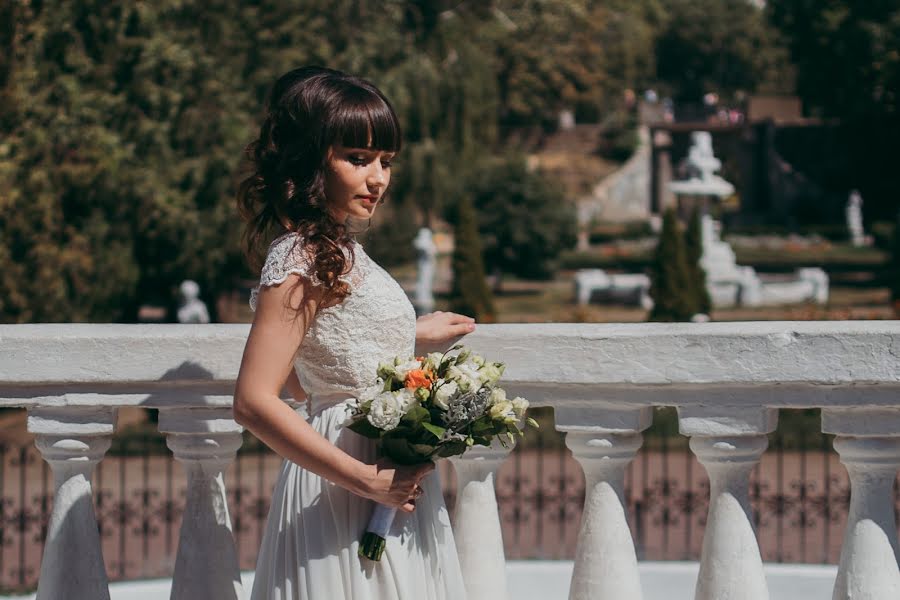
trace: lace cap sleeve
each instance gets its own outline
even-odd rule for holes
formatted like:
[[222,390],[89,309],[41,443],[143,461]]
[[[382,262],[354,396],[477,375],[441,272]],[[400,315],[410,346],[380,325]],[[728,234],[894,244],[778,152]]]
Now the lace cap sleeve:
[[274,286],[282,283],[293,273],[309,280],[312,285],[320,285],[321,283],[315,272],[312,257],[297,234],[288,234],[274,240],[270,247],[264,264],[261,271],[259,285],[251,291],[250,306],[252,310],[256,310],[258,291],[260,286]]

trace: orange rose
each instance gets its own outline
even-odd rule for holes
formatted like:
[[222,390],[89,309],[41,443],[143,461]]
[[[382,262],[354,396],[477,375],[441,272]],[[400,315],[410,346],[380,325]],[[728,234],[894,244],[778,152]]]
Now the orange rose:
[[428,371],[420,369],[415,369],[408,372],[404,384],[406,388],[411,389],[422,387],[430,389],[432,384],[431,377],[431,373]]

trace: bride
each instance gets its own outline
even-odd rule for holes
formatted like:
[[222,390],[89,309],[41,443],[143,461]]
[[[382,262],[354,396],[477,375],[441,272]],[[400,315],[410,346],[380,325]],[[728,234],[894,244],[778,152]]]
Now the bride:
[[[253,171],[240,185],[237,202],[247,224],[245,234],[248,256],[261,268],[260,285],[250,299],[256,315],[246,344],[234,395],[234,418],[285,459],[274,492],[257,564],[251,600],[462,600],[465,592],[453,538],[434,465],[400,466],[378,458],[372,441],[342,428],[348,403],[373,382],[378,362],[414,354],[415,343],[445,342],[475,330],[474,319],[457,314],[437,312],[416,319],[414,309],[397,282],[365,253],[348,228],[349,219],[370,219],[388,188],[393,160],[401,145],[400,125],[390,104],[378,89],[365,80],[326,68],[302,67],[281,76],[272,89],[258,139],[247,148]],[[399,508],[380,563],[359,558],[356,550],[376,502]],[[296,399],[308,402],[308,421],[279,398],[285,386]]]

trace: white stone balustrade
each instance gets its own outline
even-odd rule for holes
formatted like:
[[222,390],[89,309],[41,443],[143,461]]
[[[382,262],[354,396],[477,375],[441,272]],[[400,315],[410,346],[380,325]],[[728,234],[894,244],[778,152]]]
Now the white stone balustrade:
[[679,407],[679,426],[682,434],[691,436],[690,447],[706,470],[710,481],[710,499],[695,597],[696,600],[717,600],[721,598],[736,600],[765,600],[769,597],[760,554],[752,523],[749,499],[749,475],[760,459],[768,443],[767,434],[775,430],[776,414],[774,410],[757,407],[702,406],[698,407]]
[[[779,408],[823,408],[823,431],[836,434],[835,446],[851,477],[851,506],[833,598],[877,600],[900,597],[900,577],[892,485],[900,460],[900,322],[892,321],[671,324],[562,324],[484,325],[462,341],[477,352],[506,362],[504,385],[509,393],[555,409],[556,424],[585,473],[586,497],[569,597],[632,600],[642,598],[622,491],[622,473],[638,449],[652,406],[677,406],[681,431],[710,475],[711,493],[696,599],[760,599],[768,596],[747,499],[747,475],[763,454]],[[189,496],[173,584],[172,598],[242,598],[221,473],[240,443],[240,429],[230,418],[231,395],[248,329],[243,325],[5,325],[0,326],[0,406],[26,406],[37,444],[56,475],[56,494],[39,582],[39,598],[108,598],[107,583],[91,501],[90,473],[110,444],[117,407],[140,406],[160,408],[160,426],[177,458],[188,465]],[[502,571],[503,549],[492,479],[505,454],[487,449],[455,461],[460,483],[454,526],[471,599],[507,597]]]
[[650,408],[605,407],[599,403],[586,406],[557,406],[555,418],[557,429],[566,433],[566,443],[584,470],[585,480],[585,501],[578,541],[569,598],[573,600],[613,600],[618,598],[641,599],[641,594],[636,555],[629,527],[624,497],[624,482],[625,470],[643,443],[640,432],[650,426]]
[[38,600],[70,598],[76,600],[109,599],[107,576],[102,558],[98,526],[93,506],[91,479],[92,472],[110,446],[116,415],[114,408],[66,408],[41,406],[30,409],[28,417],[28,430],[35,435],[35,444],[53,471],[55,488],[54,503],[47,534],[45,551],[42,557]]
[[884,600],[900,598],[900,577],[897,529],[894,513],[893,488],[900,462],[900,413],[894,410],[864,409],[827,409],[823,411],[823,431],[836,434],[834,445],[848,471],[851,487],[851,500],[846,531],[832,600]]
[[185,465],[188,479],[188,494],[183,517],[173,580],[171,600],[190,600],[206,597],[227,600],[237,600],[244,597],[237,554],[230,521],[223,473],[229,463],[233,461],[242,442],[242,428],[232,419],[231,410],[227,408],[168,408],[160,411],[159,430],[168,434],[167,444],[177,459]]
[[463,456],[451,458],[457,475],[457,499],[452,522],[461,568],[466,576],[465,583],[468,600],[509,599],[505,577],[497,575],[504,573],[505,559],[501,527],[495,490],[495,479],[497,470],[512,448],[483,447],[475,447]]

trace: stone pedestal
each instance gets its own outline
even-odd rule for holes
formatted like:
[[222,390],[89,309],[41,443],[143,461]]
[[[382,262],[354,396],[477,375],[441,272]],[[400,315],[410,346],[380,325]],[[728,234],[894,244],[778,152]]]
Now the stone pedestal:
[[115,426],[116,412],[114,408],[30,408],[28,416],[28,430],[36,435],[35,444],[51,468],[54,476],[55,496],[43,554],[37,596],[37,600],[55,600],[63,598],[75,600],[103,600],[109,598],[108,579],[102,554],[98,526],[93,506],[91,479],[94,468],[109,448]]

